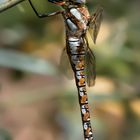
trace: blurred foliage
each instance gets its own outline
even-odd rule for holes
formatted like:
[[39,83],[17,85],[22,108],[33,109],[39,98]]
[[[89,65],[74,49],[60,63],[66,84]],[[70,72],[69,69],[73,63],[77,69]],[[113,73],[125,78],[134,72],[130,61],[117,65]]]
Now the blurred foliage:
[[0,129],[0,139],[3,140],[12,140],[12,138],[10,134],[8,134],[10,133],[3,129]]
[[[87,6],[92,14],[100,4],[104,9],[104,17],[96,47],[90,41],[91,47],[95,52],[97,63],[97,80],[95,90],[91,91],[90,98],[90,102],[96,111],[96,117],[92,118],[97,129],[96,136],[98,140],[140,140],[140,109],[139,111],[140,99],[140,52],[140,15],[139,11],[140,7],[140,0],[134,0],[88,0]],[[61,51],[65,45],[64,30],[64,24],[61,16],[53,17],[42,19],[37,18],[27,0],[21,4],[14,7],[0,14],[0,48],[7,50],[7,49],[14,50],[25,53],[25,54],[37,57],[47,60],[57,67],[59,62],[58,61]],[[80,139],[77,135],[81,133],[80,117],[77,114],[79,113],[74,106],[78,104],[73,92],[76,92],[73,87],[68,85],[70,87],[68,91],[64,89],[59,92],[58,101],[59,99],[59,106],[65,113],[69,122],[71,123],[68,124],[64,121],[70,128],[68,128],[70,132],[70,139]],[[41,1],[39,0],[32,0],[40,13],[55,11],[61,8],[48,3],[46,0]],[[14,78],[18,78],[22,79],[26,75],[25,68],[16,66],[13,74]],[[98,85],[98,78],[102,77],[102,83]],[[108,90],[106,84],[110,85],[113,90]],[[45,68],[46,64],[42,62],[42,67]],[[32,67],[32,63],[29,63],[33,70],[34,71],[34,67]],[[91,116],[94,116],[94,110]],[[1,67],[6,65],[0,64]],[[22,64],[26,67],[27,65]],[[13,64],[15,66],[14,61]]]

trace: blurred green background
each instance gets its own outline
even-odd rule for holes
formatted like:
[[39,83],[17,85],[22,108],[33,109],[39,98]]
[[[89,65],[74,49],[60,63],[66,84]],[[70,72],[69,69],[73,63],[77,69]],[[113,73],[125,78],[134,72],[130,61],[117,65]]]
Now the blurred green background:
[[[59,16],[41,19],[37,18],[35,14],[27,1],[26,1],[0,14],[0,140],[83,140],[83,134],[77,96],[77,91],[74,80],[69,80],[60,72],[59,61],[62,51],[65,46],[65,31],[63,17]],[[91,119],[94,130],[94,135],[96,140],[140,140],[140,55],[140,16],[139,12],[140,8],[140,0],[88,0],[87,5],[91,14],[100,4],[104,9],[104,16],[96,46],[92,43],[91,38],[89,41],[91,49],[94,50],[96,57],[97,78],[95,87],[88,88],[89,101],[91,112]],[[55,11],[61,8],[48,3],[46,0],[33,0],[36,7],[41,13]]]

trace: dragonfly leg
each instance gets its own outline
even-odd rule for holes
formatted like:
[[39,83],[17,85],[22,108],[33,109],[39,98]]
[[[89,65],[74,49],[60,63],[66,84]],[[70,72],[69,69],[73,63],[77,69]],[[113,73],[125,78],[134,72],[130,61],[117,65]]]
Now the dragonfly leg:
[[53,16],[60,14],[61,14],[63,13],[62,9],[61,11],[57,11],[52,13],[46,13],[42,14],[38,13],[38,12],[31,1],[32,0],[28,0],[30,4],[36,15],[40,18],[48,17]]

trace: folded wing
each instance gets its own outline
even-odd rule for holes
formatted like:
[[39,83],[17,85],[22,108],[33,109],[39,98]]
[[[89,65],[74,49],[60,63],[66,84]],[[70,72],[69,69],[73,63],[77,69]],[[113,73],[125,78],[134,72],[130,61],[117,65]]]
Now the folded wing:
[[90,88],[90,86],[94,86],[96,77],[96,69],[95,65],[96,65],[95,61],[95,57],[94,54],[88,46],[85,57],[85,64],[86,70],[85,68],[86,74],[86,78],[87,84]]
[[64,48],[61,55],[60,60],[60,66],[59,64],[60,69],[63,73],[68,79],[73,79],[74,78],[73,73],[69,59],[67,53],[66,48]]
[[88,26],[89,26],[89,29],[88,29],[90,33],[94,43],[96,43],[97,35],[98,35],[101,24],[102,19],[103,15],[103,8],[101,7],[100,6],[92,16],[91,14],[91,18],[90,18]]

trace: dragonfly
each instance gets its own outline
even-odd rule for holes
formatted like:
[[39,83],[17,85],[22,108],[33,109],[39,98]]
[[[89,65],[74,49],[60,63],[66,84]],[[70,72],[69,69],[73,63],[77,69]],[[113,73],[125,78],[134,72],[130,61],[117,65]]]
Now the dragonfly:
[[[95,85],[96,74],[95,65],[95,63],[96,65],[94,52],[90,49],[88,41],[88,37],[87,33],[89,32],[93,40],[94,45],[95,44],[100,28],[103,15],[103,9],[104,8],[100,7],[94,13],[90,15],[90,14],[85,4],[86,4],[86,0],[48,0],[49,2],[59,6],[63,9],[61,10],[50,13],[39,13],[36,9],[32,1],[28,0],[33,10],[38,17],[41,18],[49,17],[58,15],[62,15],[63,18],[65,23],[66,35],[66,46],[63,51],[60,60],[60,66],[64,71],[65,75],[70,78],[69,67],[70,67],[72,71],[74,76],[77,89],[80,109],[83,129],[84,136],[84,140],[93,140],[94,136],[91,124],[90,117],[90,111],[88,101],[88,97],[87,93],[86,86],[90,87]],[[0,0],[0,12],[1,12],[7,9],[16,5],[25,0]],[[67,56],[67,59],[63,58]],[[68,64],[67,67],[66,66],[65,68],[66,64]]]

